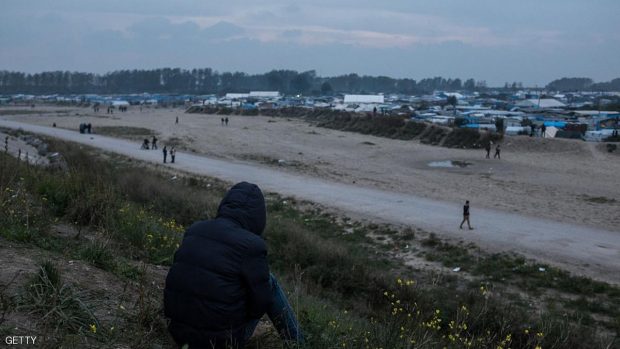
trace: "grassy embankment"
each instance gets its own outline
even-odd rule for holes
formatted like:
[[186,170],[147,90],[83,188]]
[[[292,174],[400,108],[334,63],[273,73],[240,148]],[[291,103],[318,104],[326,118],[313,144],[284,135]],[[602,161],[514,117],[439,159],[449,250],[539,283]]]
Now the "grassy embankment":
[[[537,264],[515,256],[487,255],[470,246],[450,245],[422,232],[411,230],[399,231],[380,226],[344,221],[310,205],[274,195],[267,195],[269,217],[266,234],[272,268],[282,280],[306,332],[308,348],[356,347],[363,348],[507,347],[518,348],[583,348],[613,346],[620,326],[620,291],[610,285],[572,276],[548,266],[543,274]],[[86,150],[53,141],[50,148],[63,154],[69,167],[67,171],[35,168],[0,154],[0,239],[5,258],[0,280],[0,335],[38,334],[45,347],[117,347],[146,348],[171,346],[162,314],[161,289],[166,271],[184,228],[197,219],[212,218],[227,185],[216,180],[184,176],[172,181],[168,175],[118,157],[106,160],[92,156]],[[406,250],[435,263],[436,268],[418,270],[407,266],[393,255]],[[269,332],[253,340],[251,347],[278,348],[282,344]],[[441,271],[441,267],[463,266],[459,275]],[[28,262],[6,256],[10,251]],[[28,273],[8,273],[23,267]],[[77,264],[82,272],[73,275]]]
[[405,116],[359,114],[343,111],[336,111],[325,109],[288,108],[261,110],[254,109],[249,110],[226,108],[200,107],[190,107],[187,112],[194,113],[202,113],[222,115],[238,115],[253,116],[257,115],[277,117],[292,117],[303,118],[321,127],[372,135],[389,138],[405,140],[411,140],[418,139],[422,144],[439,145],[452,148],[481,148],[489,141],[497,141],[501,139],[501,135],[496,133],[481,132],[473,129],[459,128],[440,126],[418,121],[409,120],[409,117]]

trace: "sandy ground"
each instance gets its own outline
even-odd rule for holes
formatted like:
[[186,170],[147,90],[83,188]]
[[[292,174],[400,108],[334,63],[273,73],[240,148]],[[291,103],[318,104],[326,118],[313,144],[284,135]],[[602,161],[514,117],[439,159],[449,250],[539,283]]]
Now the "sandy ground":
[[[600,228],[620,232],[620,157],[616,154],[610,154],[594,144],[575,140],[552,139],[548,140],[525,137],[510,137],[503,142],[502,160],[485,160],[483,150],[466,150],[427,146],[415,141],[400,141],[315,127],[302,120],[278,118],[232,116],[228,127],[221,126],[220,116],[186,114],[180,109],[144,109],[132,108],[129,112],[107,115],[103,112],[95,114],[89,109],[38,107],[36,114],[11,116],[2,115],[15,108],[0,108],[1,117],[16,121],[49,126],[55,121],[59,127],[76,129],[80,122],[91,122],[95,130],[99,126],[132,126],[149,128],[160,134],[160,145],[171,139],[181,140],[183,148],[214,157],[275,165],[279,159],[286,160],[282,170],[335,181],[452,202],[471,201],[473,224],[476,224],[476,208],[482,207]],[[430,161],[458,160],[472,163],[466,168],[434,168],[427,166]],[[174,120],[178,115],[181,123],[175,125]]]
[[[214,176],[232,181],[247,180],[259,183],[264,189],[317,202],[369,220],[411,225],[439,233],[446,237],[471,241],[491,250],[517,251],[576,272],[620,284],[620,237],[617,227],[618,202],[597,203],[586,201],[584,195],[618,198],[618,181],[612,178],[618,167],[618,157],[604,153],[597,147],[578,142],[550,141],[510,139],[504,143],[506,149],[503,160],[483,160],[479,151],[455,150],[420,145],[415,142],[396,141],[311,127],[304,122],[264,118],[232,117],[229,127],[220,126],[219,117],[182,114],[178,111],[160,110],[156,112],[129,112],[120,119],[67,116],[17,116],[16,120],[47,125],[53,120],[61,127],[69,127],[84,121],[99,125],[130,125],[155,128],[161,132],[160,141],[173,137],[182,138],[190,148],[201,149],[210,156],[199,156],[186,152],[179,152],[176,167],[191,172]],[[152,162],[160,162],[161,154],[155,151],[140,151],[138,142],[130,142],[94,135],[82,135],[60,129],[32,127],[23,125],[25,129],[87,144]],[[465,232],[458,229],[460,218],[460,202],[464,197],[473,201],[472,216],[475,230]],[[470,161],[474,165],[466,169],[434,169],[427,166],[427,162],[446,159]],[[246,161],[253,159],[269,162],[273,159],[286,159],[286,165],[275,168]],[[21,126],[0,120],[0,126]],[[599,215],[588,220],[587,210]],[[179,125],[174,125],[174,118],[179,114],[181,121]],[[149,118],[156,118],[148,122],[138,122]],[[605,215],[611,223],[599,216]]]

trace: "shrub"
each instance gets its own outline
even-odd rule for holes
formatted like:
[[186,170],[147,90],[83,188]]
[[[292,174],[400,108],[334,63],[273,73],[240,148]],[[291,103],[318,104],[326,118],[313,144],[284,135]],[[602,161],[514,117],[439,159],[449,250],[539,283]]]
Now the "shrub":
[[17,309],[25,311],[38,316],[41,323],[45,325],[46,333],[50,336],[49,340],[54,342],[63,340],[64,335],[80,333],[88,335],[90,326],[98,326],[99,322],[91,309],[87,304],[92,301],[92,297],[86,293],[77,291],[72,287],[64,283],[60,272],[55,264],[49,261],[45,261],[39,267],[39,271],[31,278],[19,300]]

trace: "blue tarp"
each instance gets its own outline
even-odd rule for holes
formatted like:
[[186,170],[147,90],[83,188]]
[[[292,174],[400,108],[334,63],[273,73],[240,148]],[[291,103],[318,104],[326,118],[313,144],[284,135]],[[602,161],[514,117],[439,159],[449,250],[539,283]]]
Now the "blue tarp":
[[546,127],[550,127],[552,126],[558,128],[563,128],[565,127],[567,123],[566,122],[558,121],[545,121],[544,124]]

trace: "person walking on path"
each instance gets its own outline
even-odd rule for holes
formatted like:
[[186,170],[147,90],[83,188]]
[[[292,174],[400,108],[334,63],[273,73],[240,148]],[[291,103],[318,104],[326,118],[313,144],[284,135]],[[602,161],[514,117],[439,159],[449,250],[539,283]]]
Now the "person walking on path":
[[225,119],[225,125],[228,126],[228,125],[229,120],[227,116]]
[[171,163],[175,163],[176,150],[174,146],[172,146],[170,150]]
[[264,197],[258,186],[244,181],[233,186],[222,199],[215,219],[196,222],[186,230],[181,245],[174,255],[174,259],[166,278],[164,290],[164,314],[170,319],[168,330],[179,347],[187,345],[191,348],[242,348],[253,333],[262,315],[267,314],[281,338],[289,344],[302,344],[304,340],[299,324],[283,289],[269,269],[266,244],[262,236],[266,223],[266,209]]
[[546,127],[544,123],[543,123],[541,127],[541,137],[546,138]]
[[221,118],[221,126],[224,126],[224,118]]
[[163,153],[163,163],[166,163],[167,161],[167,156],[168,152],[166,146],[164,146],[162,151]]
[[155,135],[154,137],[153,135],[151,143],[152,146],[151,146],[153,150],[156,150],[157,148],[157,140],[158,140]]
[[486,144],[485,148],[486,152],[486,159],[490,159],[490,155],[491,147],[492,142],[490,141]]
[[500,154],[501,150],[500,145],[499,143],[496,147],[494,158],[502,159],[501,158]]
[[179,117],[177,116],[176,115],[175,124],[178,124],[179,122]]
[[473,230],[473,229],[470,224],[470,214],[469,207],[470,209],[469,203],[468,199],[463,207],[463,219],[460,225],[460,229],[462,229],[465,222],[467,222],[467,223],[469,230]]

